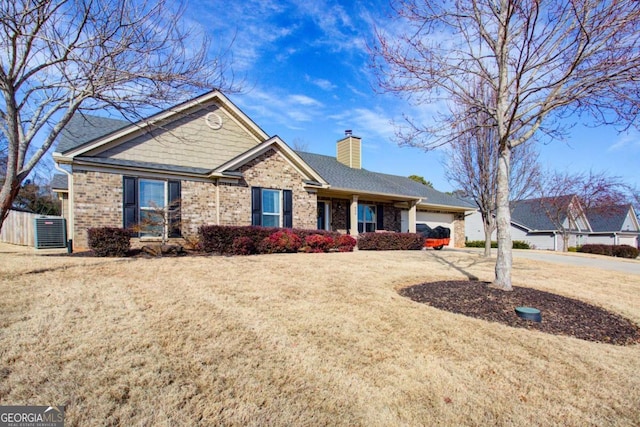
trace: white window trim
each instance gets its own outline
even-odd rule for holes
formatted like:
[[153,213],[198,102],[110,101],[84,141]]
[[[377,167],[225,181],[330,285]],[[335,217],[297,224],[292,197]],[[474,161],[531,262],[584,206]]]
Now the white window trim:
[[[283,206],[284,202],[283,197],[283,191],[279,189],[265,188],[261,188],[261,199],[262,197],[261,204],[261,223],[264,224],[264,216],[278,216],[278,223],[277,227],[282,228],[283,226]],[[266,191],[271,192],[278,192],[278,213],[265,212],[264,195]]]
[[142,178],[138,178],[139,207],[138,205],[138,224],[142,223],[142,211],[151,211],[156,208],[145,206],[143,208],[142,192],[141,188],[143,182],[159,182],[163,183],[164,205],[162,208],[164,217],[162,231],[162,235],[144,235],[144,231],[140,230],[140,241],[159,241],[166,237],[168,233],[168,225],[166,219],[168,215],[168,180]]

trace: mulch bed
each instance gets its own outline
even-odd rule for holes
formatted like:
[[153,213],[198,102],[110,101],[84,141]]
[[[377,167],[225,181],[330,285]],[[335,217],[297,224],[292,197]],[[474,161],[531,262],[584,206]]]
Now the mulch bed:
[[[620,345],[629,345],[640,343],[640,328],[627,319],[598,307],[578,300],[530,288],[514,287],[512,293],[490,288],[488,282],[470,281],[443,281],[439,282],[420,284],[401,289],[399,294],[417,302],[428,304],[436,308],[480,319],[502,323],[510,326],[537,330],[556,335],[564,335],[590,341]],[[515,312],[515,308],[520,306],[533,307],[541,310],[542,322],[536,322],[519,318]]]

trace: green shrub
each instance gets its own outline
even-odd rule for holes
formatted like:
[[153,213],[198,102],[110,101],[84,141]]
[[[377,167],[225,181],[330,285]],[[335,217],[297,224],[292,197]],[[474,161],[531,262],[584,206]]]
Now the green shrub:
[[96,256],[103,257],[119,257],[126,256],[130,248],[130,231],[121,228],[111,227],[101,227],[99,228],[92,228],[88,229],[88,244],[90,249],[94,252]]
[[357,245],[360,250],[419,250],[423,247],[425,239],[421,234],[413,233],[378,233],[372,232],[359,235]]
[[[514,240],[512,243],[512,249],[531,249],[530,245],[526,241]],[[474,241],[469,241],[465,242],[465,247],[484,248],[485,246],[485,240],[476,240]],[[498,246],[497,241],[491,241],[491,248],[497,248]]]
[[515,240],[513,241],[512,242],[512,248],[515,249],[531,249],[529,243],[525,242],[526,241]]
[[[466,241],[465,243],[465,247],[484,248],[485,246],[485,241],[483,240],[477,240],[473,241]],[[492,240],[491,245],[492,248],[497,248],[497,242]]]

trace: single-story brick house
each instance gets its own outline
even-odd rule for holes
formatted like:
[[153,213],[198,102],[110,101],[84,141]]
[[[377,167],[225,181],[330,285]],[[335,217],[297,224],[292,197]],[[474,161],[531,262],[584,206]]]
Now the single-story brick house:
[[354,235],[367,231],[415,231],[416,222],[424,222],[432,226],[445,225],[452,229],[452,246],[464,246],[464,213],[473,209],[469,204],[404,177],[372,172],[361,168],[361,139],[348,132],[337,144],[337,157],[295,151],[277,136],[269,136],[265,132],[219,91],[213,91],[135,123],[86,115],[76,115],[64,130],[53,155],[57,167],[64,175],[55,175],[52,186],[62,199],[64,216],[68,219],[69,235],[76,247],[87,247],[87,228],[105,226],[132,228],[153,209],[168,207],[174,213],[164,230],[142,230],[139,234],[140,241],[158,239],[160,233],[176,238],[196,235],[200,225],[256,225],[333,230]]
[[[567,195],[555,198],[537,198],[518,201],[511,204],[511,231],[512,239],[526,242],[536,249],[562,251],[564,247],[563,228],[567,235],[569,248],[586,244],[626,244],[638,248],[638,237],[640,233],[640,225],[632,205],[614,206],[589,210],[583,209],[576,195]],[[467,240],[484,240],[484,231],[480,213],[476,212],[467,216],[465,224]],[[496,240],[495,230],[491,240]],[[557,224],[563,224],[561,229]]]

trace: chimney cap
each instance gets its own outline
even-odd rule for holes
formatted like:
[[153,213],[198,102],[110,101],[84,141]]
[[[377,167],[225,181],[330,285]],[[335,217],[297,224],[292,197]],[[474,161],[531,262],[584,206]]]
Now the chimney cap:
[[345,136],[352,136],[352,130],[350,129],[343,131],[345,132]]

